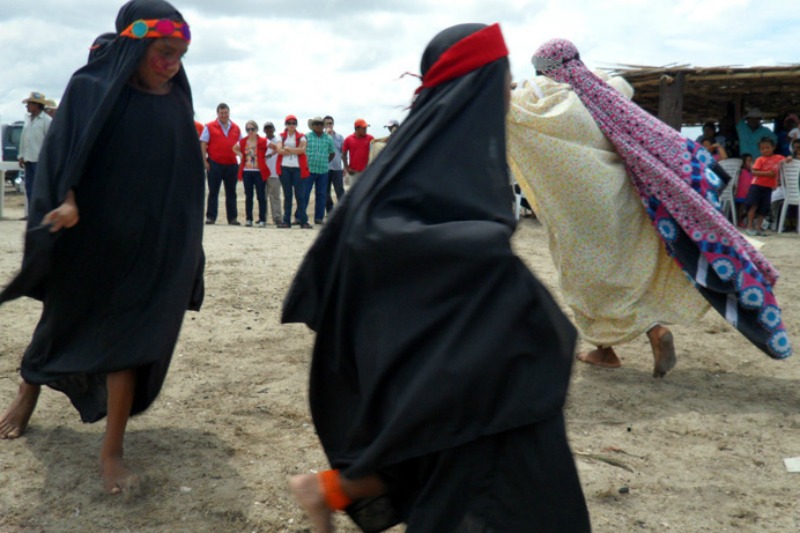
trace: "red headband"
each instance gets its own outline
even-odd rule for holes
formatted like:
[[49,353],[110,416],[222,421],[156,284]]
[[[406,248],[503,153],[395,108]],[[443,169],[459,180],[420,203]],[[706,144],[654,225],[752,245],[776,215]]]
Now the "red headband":
[[422,85],[416,90],[417,94],[424,88],[431,88],[466,74],[508,55],[508,51],[503,38],[499,25],[495,23],[464,38],[456,43],[443,53],[439,58],[428,70],[422,78]]

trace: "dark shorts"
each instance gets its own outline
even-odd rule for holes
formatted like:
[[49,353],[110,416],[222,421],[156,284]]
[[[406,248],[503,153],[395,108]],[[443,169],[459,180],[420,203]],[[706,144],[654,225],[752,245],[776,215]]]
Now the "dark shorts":
[[771,188],[759,185],[752,185],[749,190],[745,205],[748,210],[753,206],[756,206],[756,214],[765,216],[770,214],[772,189]]

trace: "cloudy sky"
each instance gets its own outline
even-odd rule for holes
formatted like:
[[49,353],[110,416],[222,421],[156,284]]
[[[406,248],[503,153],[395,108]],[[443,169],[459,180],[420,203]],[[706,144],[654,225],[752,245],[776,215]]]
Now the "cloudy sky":
[[[646,65],[689,63],[698,66],[737,65],[776,65],[799,62],[797,48],[800,13],[794,0],[672,0],[666,3],[647,0],[326,0],[174,0],[192,28],[193,40],[184,62],[193,90],[197,118],[203,122],[214,119],[217,102],[229,103],[232,119],[242,125],[249,119],[281,123],[286,114],[297,114],[302,126],[311,116],[333,114],[340,132],[349,133],[354,118],[366,117],[376,134],[390,118],[400,119],[419,81],[402,73],[419,71],[419,59],[427,42],[444,27],[461,22],[500,22],[509,48],[514,79],[521,80],[533,75],[529,59],[536,47],[548,38],[563,37],[574,41],[589,67],[602,67],[622,63]],[[113,30],[117,11],[123,2],[112,0],[0,0],[0,121],[7,123],[24,118],[22,99],[35,89],[59,101],[70,75],[85,62],[89,46],[97,34]]]

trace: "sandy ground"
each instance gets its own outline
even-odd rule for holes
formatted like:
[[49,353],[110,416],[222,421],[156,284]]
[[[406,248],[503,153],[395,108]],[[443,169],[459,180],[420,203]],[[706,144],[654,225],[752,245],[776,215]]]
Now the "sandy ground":
[[[206,228],[205,247],[208,258],[206,303],[200,313],[188,313],[167,381],[159,398],[148,412],[130,421],[126,453],[130,464],[147,476],[143,494],[127,499],[102,495],[96,462],[104,424],[83,425],[64,396],[46,389],[25,438],[0,442],[0,532],[37,531],[171,531],[258,532],[306,531],[309,524],[286,490],[286,477],[327,466],[308,414],[306,389],[312,334],[302,325],[279,325],[280,306],[295,269],[319,230],[233,227],[218,225]],[[780,532],[800,531],[800,474],[788,474],[782,458],[800,456],[800,404],[798,356],[782,362],[771,361],[713,313],[695,324],[675,326],[679,365],[662,381],[651,378],[652,360],[644,337],[619,348],[623,369],[604,370],[576,364],[567,409],[568,427],[595,531]],[[38,302],[19,299],[0,308],[0,404],[5,405],[16,393],[19,361],[41,310]],[[777,291],[796,350],[800,343],[800,237],[793,234],[768,237],[763,251],[783,273]],[[21,196],[6,194],[5,220],[0,221],[0,284],[8,281],[20,264],[23,226]],[[519,255],[559,298],[543,229],[533,219],[523,219],[514,240]],[[343,517],[336,522],[342,531],[355,531]]]

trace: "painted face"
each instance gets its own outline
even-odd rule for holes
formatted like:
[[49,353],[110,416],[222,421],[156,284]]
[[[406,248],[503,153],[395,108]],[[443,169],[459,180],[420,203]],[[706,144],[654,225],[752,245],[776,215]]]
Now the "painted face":
[[136,74],[138,81],[148,89],[155,90],[163,88],[180,70],[182,59],[188,49],[188,43],[178,38],[169,37],[154,40],[149,46],[137,69]]

